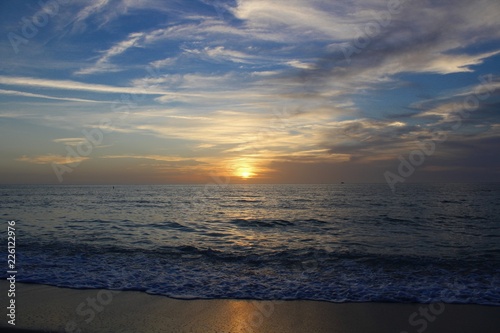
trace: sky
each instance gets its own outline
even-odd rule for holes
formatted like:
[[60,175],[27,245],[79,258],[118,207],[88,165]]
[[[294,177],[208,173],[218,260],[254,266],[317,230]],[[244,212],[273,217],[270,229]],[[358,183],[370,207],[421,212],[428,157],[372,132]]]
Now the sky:
[[363,0],[99,0],[77,1],[61,0],[23,1],[7,0],[0,2],[0,184],[117,184],[302,183],[387,183],[392,190],[406,182],[500,182],[500,19],[499,0]]

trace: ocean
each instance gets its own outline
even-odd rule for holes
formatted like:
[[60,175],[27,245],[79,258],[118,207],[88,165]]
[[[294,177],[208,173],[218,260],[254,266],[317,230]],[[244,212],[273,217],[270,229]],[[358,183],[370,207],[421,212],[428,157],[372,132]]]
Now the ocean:
[[7,266],[7,221],[16,220],[16,247],[17,281],[75,288],[103,288],[123,290],[136,290],[183,299],[302,299],[338,302],[439,302],[500,305],[500,184],[401,184],[394,195],[386,184],[278,185],[168,185],[136,186],[0,185],[0,205],[5,227],[3,253]]

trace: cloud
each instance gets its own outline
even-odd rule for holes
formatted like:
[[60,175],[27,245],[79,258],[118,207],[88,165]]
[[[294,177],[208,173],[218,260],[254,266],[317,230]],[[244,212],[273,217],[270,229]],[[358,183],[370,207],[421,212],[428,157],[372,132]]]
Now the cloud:
[[218,46],[213,48],[207,47],[202,51],[207,55],[215,60],[222,61],[229,61],[239,63],[254,63],[260,57],[253,55],[248,54],[238,51],[226,49],[224,46]]
[[106,26],[110,22],[125,15],[130,15],[131,12],[151,10],[157,12],[165,12],[172,8],[176,1],[176,0],[168,1],[170,0],[89,0],[91,1],[86,1],[84,7],[78,10],[74,19],[72,32],[80,34],[85,32],[89,26],[95,28],[94,24],[97,24],[96,29],[100,29]]
[[93,0],[76,14],[74,23],[73,24],[73,31],[83,32],[86,27],[85,20],[91,16],[103,10],[107,6],[110,1],[108,0]]
[[55,80],[43,79],[28,77],[0,76],[0,84],[17,86],[32,87],[48,89],[84,91],[88,91],[98,93],[114,93],[118,94],[121,93],[130,94],[161,95],[172,95],[176,96],[181,95],[186,95],[190,96],[190,94],[179,93],[175,93],[167,91],[156,90],[155,88],[150,89],[146,87],[123,87],[97,84],[85,83],[76,81],[64,80]]
[[83,144],[89,141],[85,138],[60,138],[58,139],[54,139],[53,142],[58,143],[62,143],[66,145],[73,146],[78,146],[79,144]]
[[66,164],[79,163],[88,159],[88,157],[75,157],[63,156],[51,154],[41,155],[31,157],[24,155],[16,160],[20,161],[35,164],[53,164],[51,163],[60,164]]
[[427,59],[422,59],[418,62],[412,63],[412,65],[404,67],[406,72],[426,72],[442,74],[447,74],[465,72],[473,72],[472,66],[482,64],[484,60],[500,53],[500,51],[495,51],[474,55],[467,55],[463,54],[455,55],[444,54],[438,57],[432,58],[430,54]]
[[416,125],[407,124],[399,121],[366,119],[333,122],[321,130],[322,139],[319,146],[329,149],[329,152],[333,154],[350,154],[352,159],[368,161],[379,160],[387,160],[392,159],[402,151],[407,151],[418,142],[418,140],[427,137],[432,137],[429,130]]
[[170,57],[168,58],[162,59],[151,62],[150,65],[151,66],[155,68],[159,68],[166,67],[173,65],[177,60],[177,58]]
[[238,0],[237,5],[232,11],[236,18],[244,20],[248,28],[267,30],[267,31],[284,30],[291,34],[298,35],[302,38],[306,36],[315,40],[322,39],[345,39],[349,37],[356,24],[356,20],[351,20],[345,18],[345,10],[350,4],[343,4],[339,2],[329,4],[323,1],[312,0],[308,1],[302,0],[292,0],[284,2],[269,1],[263,0]]
[[195,172],[199,173],[203,173],[212,167],[209,159],[200,157],[196,158],[185,158],[176,156],[162,155],[131,155],[127,154],[125,155],[109,155],[101,156],[102,159],[135,160],[139,162],[139,166],[142,167],[152,168],[156,172],[160,172],[165,171],[170,173],[172,172],[180,174],[187,174]]
[[110,63],[110,59],[125,52],[129,49],[137,45],[139,40],[145,36],[141,33],[134,33],[129,35],[127,39],[117,43],[107,50],[103,52],[102,51],[103,55],[97,60],[95,64],[89,67],[81,69],[75,72],[76,75],[86,75],[104,72],[110,72],[123,70],[124,69]]
[[295,68],[302,69],[312,69],[314,68],[314,64],[313,64],[302,62],[298,60],[290,60],[292,61],[287,61],[286,64]]
[[142,159],[158,161],[165,162],[188,162],[198,164],[203,164],[203,162],[198,162],[193,159],[174,156],[154,155],[106,155],[104,156],[100,156],[100,158],[109,159]]
[[[482,116],[477,120],[482,122],[494,120],[499,117],[495,112],[488,114],[489,104],[496,106],[494,97],[500,95],[500,78],[492,75],[480,76],[477,84],[446,93],[433,99],[420,101],[409,106],[418,112],[412,116],[417,119],[421,118],[436,119],[438,120],[428,126],[436,126],[451,123],[458,125],[458,121],[462,122],[469,118],[470,114],[481,114]],[[467,121],[472,121],[472,118]]]
[[[192,41],[197,43],[201,40],[216,40],[223,36],[224,43],[240,46],[260,41],[273,41],[281,43],[288,41],[296,41],[305,37],[291,34],[275,29],[267,29],[254,27],[250,25],[239,26],[208,16],[196,16],[184,14],[181,18],[182,23],[175,23],[171,25],[147,31],[138,31],[130,34],[122,40],[117,42],[109,48],[103,51],[94,64],[76,71],[76,75],[85,75],[123,70],[127,68],[112,63],[112,58],[125,53],[133,47],[148,48],[154,48],[161,42],[166,40],[187,42]],[[232,49],[224,45],[214,46],[210,45],[200,49],[183,48],[183,52],[200,55],[220,61],[229,61],[239,63],[249,63],[269,61],[276,61],[269,57],[262,57],[261,52],[257,54],[249,54],[240,49]],[[171,65],[176,57],[170,57],[151,62],[157,66]],[[315,12],[326,20],[327,16],[320,11]],[[307,8],[306,4],[294,11],[299,13],[302,8]],[[96,6],[89,6],[93,10]],[[86,10],[83,16],[88,15]]]
[[[295,78],[300,85],[306,85],[310,90],[319,92],[341,84],[345,88],[354,90],[376,88],[395,80],[395,75],[403,73],[423,73],[448,74],[474,71],[473,67],[498,54],[498,50],[472,53],[466,48],[480,41],[494,40],[500,37],[500,23],[487,11],[499,12],[500,4],[496,1],[483,1],[479,4],[465,1],[435,4],[416,2],[407,2],[399,14],[390,15],[391,19],[385,24],[377,23],[376,16],[361,22],[360,28],[351,40],[333,40],[322,57],[311,68],[302,70],[290,76]],[[371,23],[379,28],[374,32],[368,29]],[[377,13],[388,15],[387,10]]]
[[7,95],[18,96],[36,98],[48,99],[66,101],[78,102],[89,103],[111,103],[108,101],[103,101],[84,99],[65,97],[57,97],[39,94],[10,90],[8,90],[0,89],[0,94]]

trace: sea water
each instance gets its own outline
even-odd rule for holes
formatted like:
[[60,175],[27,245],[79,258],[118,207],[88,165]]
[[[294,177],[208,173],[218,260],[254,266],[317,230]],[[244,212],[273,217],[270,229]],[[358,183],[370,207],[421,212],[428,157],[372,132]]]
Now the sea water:
[[180,298],[306,299],[339,302],[437,302],[500,305],[500,184],[401,184],[393,194],[386,184],[274,185],[171,185],[137,186],[4,185],[0,187],[1,213],[7,230],[7,220],[16,220],[17,281],[77,288],[103,288],[140,291]]

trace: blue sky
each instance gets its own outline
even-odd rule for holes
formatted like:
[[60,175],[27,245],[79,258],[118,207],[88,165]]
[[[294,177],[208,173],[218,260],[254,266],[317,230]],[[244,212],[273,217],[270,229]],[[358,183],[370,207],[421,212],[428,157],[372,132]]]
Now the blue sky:
[[120,0],[79,1],[55,0],[47,1],[3,1],[0,5],[0,89],[1,183],[152,183],[208,183],[220,178],[230,182],[283,183],[386,182],[393,187],[402,182],[439,181],[500,181],[500,159],[497,152],[500,141],[499,93],[500,35],[500,4],[497,0],[465,1],[368,0],[364,1],[279,0],[190,0],[142,1]]

